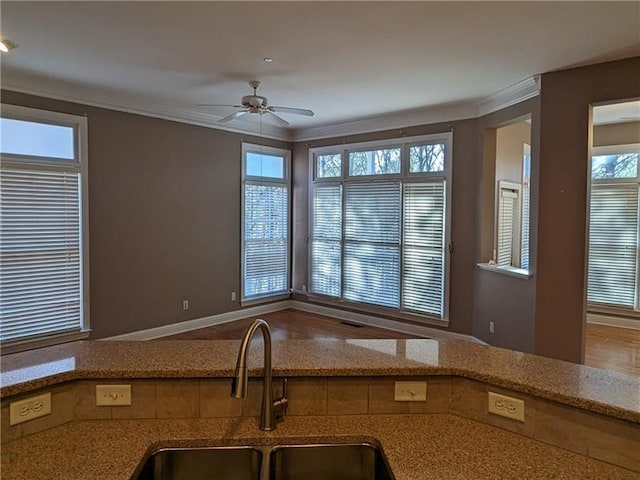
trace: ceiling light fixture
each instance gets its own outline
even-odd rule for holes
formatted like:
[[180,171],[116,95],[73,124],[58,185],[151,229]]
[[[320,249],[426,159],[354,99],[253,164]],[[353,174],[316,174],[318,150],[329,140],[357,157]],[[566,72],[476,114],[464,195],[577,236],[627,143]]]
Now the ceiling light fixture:
[[271,63],[273,62],[273,58],[268,57],[264,57],[263,60],[263,61],[267,63]]
[[4,39],[0,41],[0,52],[4,53],[8,53],[12,50],[16,48],[17,48],[18,45],[6,39]]

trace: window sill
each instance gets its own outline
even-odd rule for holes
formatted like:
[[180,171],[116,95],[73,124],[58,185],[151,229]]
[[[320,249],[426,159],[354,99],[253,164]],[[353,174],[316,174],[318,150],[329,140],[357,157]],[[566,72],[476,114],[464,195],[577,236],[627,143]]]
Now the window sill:
[[84,331],[68,332],[34,339],[24,340],[17,340],[2,345],[2,355],[17,353],[23,351],[36,349],[76,341],[88,339],[91,330],[82,330]]
[[262,297],[244,300],[241,300],[240,304],[242,307],[251,306],[270,303],[290,298],[290,293],[284,293],[275,295],[272,296]]
[[515,267],[510,267],[493,265],[486,263],[477,263],[476,266],[480,269],[497,273],[514,277],[524,279],[530,279],[533,277],[533,273],[528,270]]

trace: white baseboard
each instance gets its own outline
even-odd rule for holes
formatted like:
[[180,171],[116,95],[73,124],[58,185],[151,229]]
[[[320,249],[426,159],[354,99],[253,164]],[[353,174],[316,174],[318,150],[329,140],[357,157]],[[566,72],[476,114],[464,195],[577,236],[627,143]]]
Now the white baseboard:
[[367,325],[426,338],[464,340],[484,344],[486,343],[472,336],[393,320],[378,317],[371,315],[357,313],[320,305],[291,300],[283,301],[256,306],[219,314],[153,328],[105,338],[99,340],[138,341],[151,340],[212,326],[259,315],[284,310],[289,308],[321,315],[362,325]]
[[362,325],[373,326],[384,329],[408,334],[427,338],[442,339],[449,339],[462,340],[485,344],[486,343],[472,336],[433,328],[424,326],[407,323],[366,314],[362,314],[321,305],[297,301],[292,300],[290,308],[312,313],[316,313],[322,315]]
[[290,308],[290,300],[284,301],[240,309],[233,311],[172,324],[100,339],[98,340],[151,340],[159,338],[226,323],[233,321],[268,313],[279,311]]
[[596,324],[616,327],[629,329],[640,330],[640,319],[627,318],[605,315],[599,314],[595,314],[587,313],[587,324]]

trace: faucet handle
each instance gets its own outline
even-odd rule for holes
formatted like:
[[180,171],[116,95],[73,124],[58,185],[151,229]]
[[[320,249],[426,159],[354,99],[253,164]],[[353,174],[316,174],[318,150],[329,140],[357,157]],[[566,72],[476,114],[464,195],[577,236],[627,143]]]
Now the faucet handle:
[[284,399],[286,399],[287,395],[288,385],[288,380],[287,378],[283,378],[282,394],[281,398]]
[[286,399],[288,382],[286,378],[283,378],[282,396],[274,401],[274,415],[277,420],[282,420],[287,410],[288,404],[288,399]]

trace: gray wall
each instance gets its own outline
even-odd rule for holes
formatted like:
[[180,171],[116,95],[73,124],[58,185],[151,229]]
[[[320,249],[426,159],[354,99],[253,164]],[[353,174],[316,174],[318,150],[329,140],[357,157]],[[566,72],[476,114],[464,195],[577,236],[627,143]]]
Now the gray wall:
[[[3,91],[1,102],[87,116],[89,139],[90,317],[93,339],[150,328],[238,309],[239,303],[230,301],[230,292],[240,290],[240,244],[241,144],[243,140],[256,143],[258,138],[208,128]],[[290,148],[287,143],[264,140],[267,145]],[[182,312],[182,299],[189,299],[191,309]]]
[[628,59],[544,74],[541,79],[540,170],[538,213],[539,222],[535,314],[535,353],[555,358],[576,362],[583,361],[585,309],[587,185],[589,181],[590,106],[595,103],[640,97],[640,56]]
[[[537,221],[537,186],[539,182],[538,169],[538,124],[540,120],[539,97],[529,100],[478,119],[478,138],[477,155],[478,169],[483,173],[477,178],[478,194],[477,204],[483,206],[478,212],[478,231],[475,262],[486,261],[488,252],[493,248],[494,212],[492,207],[495,202],[495,161],[483,161],[491,159],[491,154],[495,155],[495,129],[517,118],[530,114],[532,119],[531,132],[531,189],[530,232],[530,270],[534,276],[529,279],[510,276],[500,272],[482,270],[476,267],[474,271],[474,289],[475,307],[472,334],[492,345],[528,352],[534,352],[533,334],[534,330],[535,280]],[[489,333],[489,321],[494,321],[494,334]],[[487,149],[486,141],[493,144]]]

